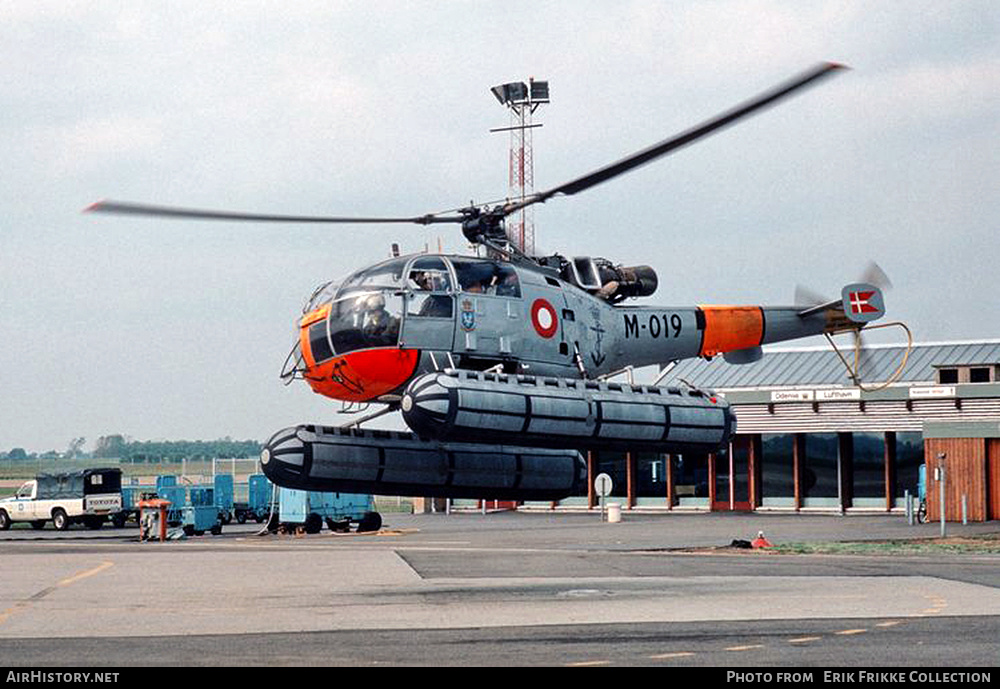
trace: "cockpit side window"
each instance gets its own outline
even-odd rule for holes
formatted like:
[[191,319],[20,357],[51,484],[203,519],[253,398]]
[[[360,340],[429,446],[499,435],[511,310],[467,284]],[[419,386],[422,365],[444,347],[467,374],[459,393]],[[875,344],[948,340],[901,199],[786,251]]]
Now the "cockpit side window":
[[447,267],[441,258],[434,256],[416,258],[410,266],[408,275],[410,286],[421,291],[443,292],[451,290],[451,279]]
[[457,260],[452,259],[461,289],[466,292],[507,297],[520,297],[521,293],[518,276],[514,268],[508,264],[489,261]]
[[453,295],[435,294],[424,292],[416,292],[409,296],[408,300],[407,311],[408,316],[440,318],[451,318],[453,314]]

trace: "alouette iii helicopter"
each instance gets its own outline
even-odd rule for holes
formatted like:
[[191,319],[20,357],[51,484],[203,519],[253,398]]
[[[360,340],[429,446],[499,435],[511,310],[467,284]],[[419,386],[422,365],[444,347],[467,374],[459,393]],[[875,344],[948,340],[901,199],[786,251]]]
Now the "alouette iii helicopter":
[[[108,201],[92,204],[89,211],[180,218],[270,222],[458,224],[468,241],[487,250],[487,258],[427,253],[395,257],[358,271],[341,283],[323,283],[309,298],[298,323],[298,337],[281,373],[284,380],[304,379],[317,394],[348,403],[383,403],[386,407],[344,427],[302,424],[276,432],[260,456],[264,472],[276,485],[304,490],[507,500],[558,500],[585,490],[587,475],[582,452],[609,449],[671,453],[719,451],[734,435],[736,419],[725,399],[697,388],[617,383],[607,379],[618,370],[722,354],[732,364],[758,361],[762,345],[826,333],[857,332],[885,313],[881,288],[865,281],[846,285],[839,299],[806,306],[629,306],[625,300],[653,295],[659,281],[651,266],[621,266],[603,258],[525,255],[505,237],[504,219],[525,207],[559,196],[571,196],[659,158],[753,114],[844,68],[825,62],[704,123],[579,178],[517,200],[413,217],[314,217],[199,210]],[[411,433],[360,429],[361,422],[398,410]]]

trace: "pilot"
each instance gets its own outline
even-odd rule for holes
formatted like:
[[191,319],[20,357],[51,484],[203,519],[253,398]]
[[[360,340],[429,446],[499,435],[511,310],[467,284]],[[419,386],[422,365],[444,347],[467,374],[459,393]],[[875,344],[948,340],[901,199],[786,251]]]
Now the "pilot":
[[364,335],[368,338],[379,338],[385,335],[389,329],[391,324],[391,317],[385,309],[385,300],[382,294],[373,294],[366,299],[365,306],[365,311],[362,328]]
[[424,291],[445,291],[447,288],[447,281],[440,271],[415,271],[413,274],[413,280],[419,290]]
[[448,282],[444,274],[438,271],[428,273],[432,291],[445,291],[448,287]]
[[434,289],[433,280],[431,274],[425,271],[414,271],[413,276],[413,280],[419,290],[429,291]]
[[496,288],[496,295],[510,297],[518,296],[518,282],[516,273],[512,270],[505,273],[502,279]]

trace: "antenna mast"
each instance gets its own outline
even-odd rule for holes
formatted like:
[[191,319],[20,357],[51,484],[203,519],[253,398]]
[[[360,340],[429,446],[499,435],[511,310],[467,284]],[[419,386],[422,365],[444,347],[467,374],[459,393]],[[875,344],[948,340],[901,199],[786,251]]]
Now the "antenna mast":
[[[510,126],[491,129],[490,132],[510,131],[510,138],[508,180],[508,201],[523,201],[534,192],[533,167],[533,128],[543,126],[532,122],[534,113],[541,105],[549,102],[548,81],[536,81],[531,77],[527,85],[523,82],[513,82],[494,87],[490,90],[501,104],[508,108],[510,115]],[[528,255],[535,255],[534,205],[529,205],[506,218],[506,235],[511,245]]]

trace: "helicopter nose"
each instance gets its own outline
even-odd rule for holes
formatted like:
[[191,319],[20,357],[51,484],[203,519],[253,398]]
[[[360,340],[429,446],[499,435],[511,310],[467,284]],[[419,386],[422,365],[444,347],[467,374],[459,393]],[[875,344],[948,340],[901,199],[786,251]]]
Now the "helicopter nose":
[[401,348],[399,340],[399,327],[402,305],[389,300],[381,292],[332,303],[328,303],[304,315],[299,322],[299,343],[303,364],[302,376],[316,393],[338,400],[352,402],[368,402],[401,389],[415,373],[420,359],[420,350]]
[[322,363],[308,365],[303,376],[314,392],[335,399],[352,402],[365,402],[374,400],[383,395],[389,394],[405,385],[416,372],[420,356],[419,350],[398,348],[380,348],[352,352]]

